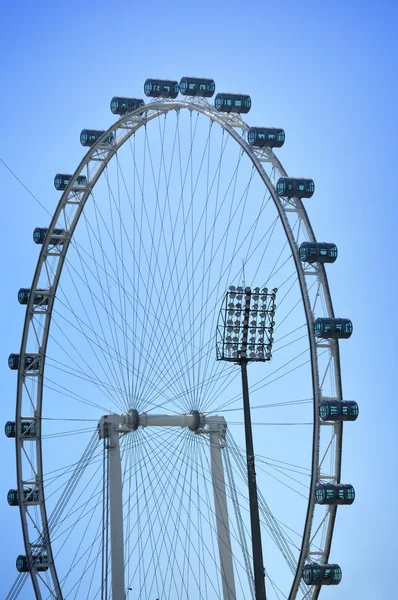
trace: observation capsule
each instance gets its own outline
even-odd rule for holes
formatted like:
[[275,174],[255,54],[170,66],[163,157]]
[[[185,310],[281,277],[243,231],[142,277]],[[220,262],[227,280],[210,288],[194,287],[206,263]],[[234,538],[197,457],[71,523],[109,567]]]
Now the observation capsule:
[[157,98],[170,98],[174,99],[178,96],[179,90],[179,85],[177,81],[172,80],[146,79],[144,86],[144,92],[146,96]]
[[[24,504],[35,505],[39,503],[39,493],[37,489],[33,490],[32,488],[24,488]],[[7,501],[10,506],[19,506],[19,499],[18,490],[14,489],[10,489],[7,495]]]
[[[41,289],[37,289],[33,301],[33,305],[48,305],[48,290]],[[29,301],[30,293],[30,288],[21,288],[18,292],[18,302],[22,305],[27,305]],[[45,292],[44,294],[40,292]]]
[[352,485],[348,484],[341,484],[321,483],[317,485],[315,493],[315,500],[317,504],[334,505],[350,505],[354,502],[355,496],[355,491]]
[[300,260],[303,262],[312,263],[316,262],[323,263],[332,263],[336,260],[338,253],[336,245],[332,243],[318,242],[303,242],[300,246],[299,250]]
[[314,332],[316,337],[324,339],[349,339],[353,331],[353,326],[351,320],[344,318],[317,318],[314,324]]
[[302,572],[302,578],[307,585],[338,585],[342,578],[342,572],[340,566],[336,564],[320,564],[313,563],[304,565]]
[[117,97],[113,97],[110,103],[110,109],[113,114],[122,115],[126,114],[126,113],[134,111],[146,105],[143,99]]
[[[21,421],[21,434],[24,439],[36,439],[36,427],[34,421]],[[16,422],[7,421],[5,425],[5,433],[6,437],[11,438],[16,438]]]
[[[94,145],[97,141],[105,132],[105,130],[93,130],[83,129],[80,135],[80,143],[86,147],[90,147]],[[103,144],[113,144],[114,136],[112,132],[103,142]]]
[[320,404],[319,411],[320,418],[324,421],[354,421],[357,419],[359,412],[358,402],[351,401],[323,400]]
[[282,147],[285,141],[285,133],[283,129],[279,128],[273,128],[253,127],[248,130],[248,141],[249,145],[256,147],[268,147],[266,148]]
[[[29,371],[38,371],[40,366],[40,356],[36,354],[30,355],[26,353],[24,361],[24,370]],[[8,361],[8,365],[11,370],[18,370],[20,361],[20,355],[13,353],[9,355]]]
[[30,572],[31,569],[34,569],[38,571],[44,571],[48,570],[48,561],[47,556],[42,554],[43,555],[32,555],[29,562],[26,555],[19,555],[16,560],[16,567],[17,571],[21,573]]
[[[57,228],[53,230],[52,235],[53,237],[50,238],[49,245],[62,245],[64,242],[64,238],[66,234],[66,230]],[[33,239],[36,244],[43,244],[45,240],[48,230],[48,228],[44,228],[36,227],[33,233]]]
[[[58,191],[62,191],[66,189],[71,180],[73,176],[70,174],[57,174],[54,179],[54,186]],[[72,187],[87,187],[87,179],[85,176],[79,175],[75,181]]]
[[301,198],[308,198],[312,197],[315,189],[315,185],[312,179],[299,178],[295,178],[281,177],[278,181],[276,187],[276,192],[279,197],[285,197],[290,198],[294,197]]
[[222,93],[218,93],[215,98],[215,102],[214,104],[217,111],[228,113],[232,113],[245,114],[249,112],[251,107],[251,99],[249,95],[240,94]]
[[180,81],[179,88],[182,95],[201,97],[213,97],[215,90],[215,83],[213,79],[209,79],[188,77],[183,77]]

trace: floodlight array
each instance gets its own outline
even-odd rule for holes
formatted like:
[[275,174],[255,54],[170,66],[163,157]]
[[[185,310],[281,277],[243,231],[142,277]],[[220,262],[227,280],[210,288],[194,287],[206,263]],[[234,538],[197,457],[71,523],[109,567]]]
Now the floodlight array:
[[252,291],[251,287],[231,286],[226,294],[224,308],[221,310],[217,333],[217,359],[222,360],[229,360],[238,362],[243,359],[249,361],[269,361],[272,356],[273,331],[275,324],[274,318],[276,307],[275,303],[277,287],[269,291],[267,287],[262,288],[256,287]]

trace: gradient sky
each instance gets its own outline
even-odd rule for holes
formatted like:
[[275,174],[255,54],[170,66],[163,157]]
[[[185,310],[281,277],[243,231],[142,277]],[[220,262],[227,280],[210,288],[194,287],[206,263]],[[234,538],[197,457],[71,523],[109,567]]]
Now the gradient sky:
[[[280,158],[290,174],[314,178],[318,191],[306,205],[318,239],[337,242],[340,258],[328,273],[336,315],[353,318],[354,334],[341,348],[344,396],[360,404],[360,419],[345,428],[343,455],[343,479],[354,484],[358,496],[350,510],[339,510],[333,546],[333,560],[343,565],[344,582],[326,598],[380,600],[394,597],[395,550],[397,534],[395,467],[397,429],[392,391],[397,327],[393,317],[396,302],[395,229],[396,208],[395,189],[397,122],[397,10],[394,2],[317,2],[313,0],[272,2],[191,3],[178,1],[142,3],[120,2],[27,2],[23,0],[3,7],[0,46],[2,82],[0,109],[2,132],[0,156],[50,213],[60,197],[53,188],[54,173],[74,170],[83,153],[78,136],[83,127],[106,128],[113,122],[108,103],[113,95],[140,96],[146,77],[176,78],[191,74],[215,78],[217,90],[250,93],[253,104],[248,123],[282,126],[288,138]],[[1,338],[4,346],[1,355],[3,421],[13,418],[16,377],[7,367],[7,356],[19,348],[24,311],[15,298],[20,286],[29,286],[38,254],[30,239],[34,226],[47,225],[49,217],[0,162],[3,215],[3,278]],[[15,578],[15,557],[23,550],[18,511],[7,506],[6,491],[15,485],[14,443],[0,435],[1,457],[5,466],[0,493],[2,529],[0,596],[4,597]]]

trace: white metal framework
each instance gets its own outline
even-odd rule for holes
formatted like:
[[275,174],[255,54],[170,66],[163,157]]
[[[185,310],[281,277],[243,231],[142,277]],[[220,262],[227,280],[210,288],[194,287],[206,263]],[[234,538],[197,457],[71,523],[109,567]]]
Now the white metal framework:
[[[110,532],[112,587],[112,599],[125,599],[125,594],[123,515],[121,458],[119,440],[120,436],[131,433],[135,430],[134,419],[129,419],[129,415],[113,415],[102,416],[99,425],[100,438],[109,440],[108,448],[109,452]],[[210,437],[211,473],[213,489],[221,575],[224,600],[236,600],[236,595],[233,566],[225,480],[221,449],[225,447],[226,423],[224,417],[214,416],[208,417],[200,415],[200,427],[196,433]],[[174,415],[152,414],[144,414],[136,416],[138,426],[145,427],[187,427],[193,429],[197,418],[195,414]]]
[[[29,302],[27,307],[20,352],[21,357],[34,352],[40,356],[40,369],[36,372],[26,370],[21,359],[18,374],[16,417],[16,449],[18,494],[21,499],[27,482],[34,481],[38,486],[40,502],[38,510],[27,503],[19,502],[26,556],[35,554],[39,540],[40,552],[47,557],[49,570],[44,574],[33,567],[30,574],[37,599],[64,597],[57,571],[57,560],[53,552],[50,538],[52,521],[47,513],[44,487],[42,431],[43,391],[48,341],[52,331],[51,322],[67,253],[79,222],[100,178],[113,158],[118,157],[118,151],[142,128],[170,113],[178,114],[183,111],[201,115],[220,127],[240,147],[242,154],[249,159],[274,204],[279,221],[284,231],[296,272],[305,316],[311,369],[313,418],[312,427],[312,453],[306,517],[298,552],[290,569],[293,573],[288,599],[302,598],[318,598],[320,587],[307,588],[301,581],[301,572],[305,561],[328,562],[336,514],[336,506],[315,508],[315,488],[320,479],[339,483],[341,470],[342,423],[322,424],[319,418],[319,405],[323,397],[343,400],[342,391],[338,343],[334,340],[316,340],[313,331],[314,316],[335,317],[324,265],[304,266],[299,259],[298,247],[302,241],[315,241],[315,236],[302,201],[296,198],[290,199],[278,198],[275,189],[276,178],[287,175],[279,160],[271,150],[251,147],[247,142],[248,125],[237,115],[220,113],[206,101],[190,100],[154,101],[139,110],[122,117],[110,127],[82,159],[60,200],[49,227],[47,236],[41,250],[31,287]],[[225,496],[222,482],[214,487],[215,506],[219,505],[220,516],[216,523],[220,529],[218,535],[225,538],[227,533]],[[37,435],[28,440],[21,435],[21,423],[27,419],[34,420]],[[62,227],[65,232],[60,245],[50,245],[51,233],[55,227]],[[36,290],[48,290],[48,304],[35,306],[33,301]],[[221,569],[230,574],[224,580],[232,581],[233,574],[226,558],[221,556]],[[212,452],[213,473],[220,469],[219,454]],[[73,185],[79,175],[87,176],[87,186]],[[211,430],[212,448],[217,448],[219,432]],[[265,549],[264,560],[267,572],[271,557]],[[115,499],[119,516],[122,496]],[[112,550],[112,557],[119,562],[123,559]],[[234,506],[239,510],[240,498],[235,498]],[[113,144],[103,143],[112,134]],[[41,327],[36,326],[38,314],[42,323]],[[290,564],[287,550],[282,553]],[[111,472],[119,460],[115,458]],[[120,595],[114,592],[114,600]],[[229,598],[224,589],[224,598]]]

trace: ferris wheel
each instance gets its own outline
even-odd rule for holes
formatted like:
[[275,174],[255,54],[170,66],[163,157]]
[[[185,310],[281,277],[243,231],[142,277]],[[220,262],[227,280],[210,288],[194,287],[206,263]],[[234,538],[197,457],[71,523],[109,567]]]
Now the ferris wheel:
[[148,103],[139,98],[113,97],[109,107],[118,120],[106,130],[83,129],[79,142],[88,149],[74,173],[57,173],[53,184],[62,194],[50,224],[34,228],[33,239],[41,248],[31,287],[19,289],[18,301],[27,308],[20,351],[9,356],[9,365],[18,376],[15,421],[6,422],[5,434],[16,441],[16,487],[8,492],[8,503],[20,509],[24,549],[16,559],[17,579],[7,598],[16,598],[30,575],[36,599],[146,599],[316,599],[324,586],[339,584],[343,573],[331,545],[338,505],[351,505],[355,497],[354,486],[341,480],[343,422],[357,419],[358,404],[343,397],[338,340],[352,336],[352,321],[335,316],[324,265],[337,259],[337,245],[316,240],[304,203],[314,195],[313,179],[288,176],[274,150],[283,147],[286,132],[267,123],[252,127],[241,118],[251,110],[250,95],[217,93],[214,80],[183,77],[180,82],[148,79],[144,88]]

